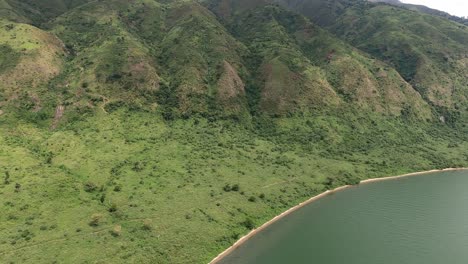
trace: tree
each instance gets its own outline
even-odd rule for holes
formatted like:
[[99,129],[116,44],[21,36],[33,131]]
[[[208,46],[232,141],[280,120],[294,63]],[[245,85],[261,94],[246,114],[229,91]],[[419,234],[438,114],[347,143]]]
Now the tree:
[[251,218],[247,218],[244,222],[241,223],[243,226],[250,230],[254,229],[255,228],[255,224]]

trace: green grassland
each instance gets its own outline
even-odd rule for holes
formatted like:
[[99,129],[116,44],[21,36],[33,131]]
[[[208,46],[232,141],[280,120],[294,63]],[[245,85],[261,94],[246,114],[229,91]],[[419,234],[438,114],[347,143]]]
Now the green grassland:
[[386,119],[379,115],[339,114],[318,114],[276,119],[258,117],[248,123],[242,124],[233,120],[217,120],[199,117],[167,122],[157,113],[121,109],[108,114],[92,114],[63,126],[55,131],[47,131],[48,121],[24,122],[11,115],[0,116],[0,170],[2,174],[0,185],[1,204],[0,229],[0,259],[6,263],[89,263],[205,263],[248,231],[290,207],[327,189],[346,184],[353,184],[363,179],[437,168],[466,166],[468,162],[466,132],[455,135],[453,130],[444,126],[432,127],[423,124],[417,127],[402,120]]
[[[468,34],[466,27],[451,21],[390,6],[345,0],[274,1],[252,0],[219,0],[201,1],[179,0],[101,0],[97,1],[71,0],[29,1],[0,0],[0,212],[0,263],[206,263],[246,233],[294,205],[326,190],[365,179],[447,167],[468,167],[467,49]],[[281,5],[299,8],[303,15],[284,9]]]

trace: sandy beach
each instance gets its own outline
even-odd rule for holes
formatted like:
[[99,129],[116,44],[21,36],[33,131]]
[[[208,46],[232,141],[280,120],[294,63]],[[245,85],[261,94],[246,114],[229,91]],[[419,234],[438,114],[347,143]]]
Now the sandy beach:
[[[234,243],[233,245],[221,253],[208,264],[213,264],[218,263],[221,259],[229,254],[245,242],[251,237],[255,235],[273,223],[302,207],[332,193],[340,191],[345,189],[351,187],[351,185],[347,185],[336,188],[332,190],[328,190],[309,199],[299,204],[276,216],[258,228],[254,229]],[[374,178],[361,181],[359,184],[363,184],[382,181],[397,179],[406,177],[417,176],[433,173],[440,172],[450,171],[467,170],[468,168],[446,168],[446,169],[417,172],[394,176],[382,177],[378,178]]]

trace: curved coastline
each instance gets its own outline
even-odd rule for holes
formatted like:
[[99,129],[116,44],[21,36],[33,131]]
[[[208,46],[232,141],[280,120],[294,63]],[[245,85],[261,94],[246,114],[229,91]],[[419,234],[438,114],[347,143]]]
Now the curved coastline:
[[[228,255],[249,239],[266,228],[270,225],[282,218],[299,209],[304,206],[330,194],[346,189],[354,185],[346,185],[344,186],[338,187],[332,190],[328,190],[313,197],[287,210],[276,216],[259,227],[250,231],[249,233],[242,237],[231,246],[221,253],[219,255],[209,262],[209,264],[214,264],[218,263],[221,259]],[[452,171],[468,170],[468,168],[447,168],[445,169],[437,169],[425,171],[417,172],[394,176],[381,177],[377,178],[373,178],[360,181],[359,184],[363,184],[396,179],[414,176],[418,176],[428,174],[439,172]]]

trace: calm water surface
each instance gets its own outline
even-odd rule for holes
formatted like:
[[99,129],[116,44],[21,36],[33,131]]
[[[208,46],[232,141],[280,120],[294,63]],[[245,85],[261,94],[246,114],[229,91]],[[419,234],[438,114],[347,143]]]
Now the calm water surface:
[[291,263],[326,264],[468,264],[468,170],[443,172],[360,185],[325,197],[304,207],[275,223],[249,240],[225,258],[219,263],[260,264],[287,264]]

